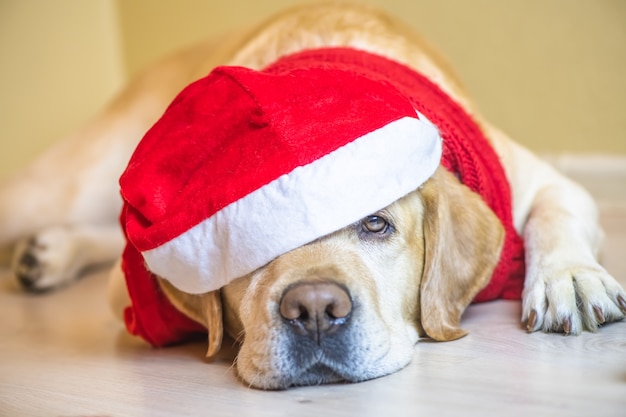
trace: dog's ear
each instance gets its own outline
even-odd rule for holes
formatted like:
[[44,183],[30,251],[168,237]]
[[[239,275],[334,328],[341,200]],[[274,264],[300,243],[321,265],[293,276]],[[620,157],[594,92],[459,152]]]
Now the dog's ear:
[[206,357],[211,361],[220,350],[223,337],[223,323],[221,295],[219,290],[210,292],[203,294],[189,294],[182,292],[174,287],[166,280],[160,279],[159,282],[162,289],[172,304],[180,311],[192,319],[204,325],[208,331],[208,347]]
[[203,304],[203,310],[206,320],[206,326],[208,330],[208,346],[206,356],[211,361],[218,353],[221,347],[223,336],[223,314],[221,298],[219,290],[208,293],[202,296]]
[[460,326],[461,315],[478,292],[487,284],[498,261],[504,238],[504,230],[497,217],[478,195],[465,186],[452,174],[445,169],[440,167],[434,175],[421,189],[422,200],[424,205],[423,227],[424,233],[424,267],[420,287],[420,318],[423,329],[430,338],[439,341],[453,340],[468,334]]

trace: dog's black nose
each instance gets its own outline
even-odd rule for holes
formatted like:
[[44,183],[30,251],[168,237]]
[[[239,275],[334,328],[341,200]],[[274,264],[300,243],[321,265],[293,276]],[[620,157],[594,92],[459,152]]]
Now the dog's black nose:
[[288,287],[283,294],[279,308],[281,316],[290,324],[296,333],[308,336],[317,341],[323,337],[331,334],[338,330],[348,319],[352,310],[352,302],[346,289],[334,282],[322,281],[318,282],[301,282]]

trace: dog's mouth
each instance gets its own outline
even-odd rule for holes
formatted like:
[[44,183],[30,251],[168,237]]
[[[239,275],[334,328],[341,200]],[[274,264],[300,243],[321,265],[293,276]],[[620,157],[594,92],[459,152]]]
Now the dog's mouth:
[[379,369],[369,369],[369,371],[363,368],[363,364],[355,363],[337,363],[324,357],[320,357],[320,359],[311,363],[308,367],[297,370],[292,370],[288,375],[274,376],[273,381],[267,381],[268,385],[258,388],[273,390],[280,390],[294,387],[313,386],[327,384],[354,383],[377,378],[389,374],[396,368],[383,372]]
[[332,361],[322,358],[318,361],[316,361],[306,368],[301,368],[300,371],[296,371],[289,375],[285,375],[276,382],[275,389],[286,389],[291,387],[312,386],[325,384],[358,382],[361,379],[355,379],[351,372],[349,372],[345,364],[327,363]]
[[330,343],[307,343],[302,340],[292,340],[290,350],[290,358],[279,367],[283,372],[274,375],[274,381],[270,389],[285,389],[291,387],[306,386],[337,383],[352,383],[374,378],[380,376],[373,365],[381,361],[388,351],[379,352],[383,356],[376,359],[370,358],[359,358],[359,355],[354,355],[354,351],[360,351],[359,346],[345,340],[334,340]]

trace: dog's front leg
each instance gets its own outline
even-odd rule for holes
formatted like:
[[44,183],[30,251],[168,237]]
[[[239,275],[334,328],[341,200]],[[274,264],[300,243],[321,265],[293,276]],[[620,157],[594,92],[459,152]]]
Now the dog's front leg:
[[594,331],[603,323],[623,319],[626,312],[626,293],[620,285],[600,264],[597,258],[603,237],[599,224],[596,204],[586,190],[567,178],[529,151],[510,139],[495,127],[485,123],[486,130],[503,162],[511,185],[513,201],[513,213],[516,230],[524,237],[526,257],[526,275],[522,300],[522,320],[530,332],[540,330],[577,334],[584,330]]
[[120,254],[124,244],[124,239],[119,226],[115,223],[99,225],[89,224],[52,226],[44,229],[30,237],[24,239],[17,244],[12,264],[13,274],[19,286],[30,291],[39,292],[55,289],[66,285],[76,280],[84,270],[90,267],[113,262]]
[[541,330],[577,334],[584,330],[594,331],[603,323],[622,319],[626,310],[626,294],[617,281],[599,264],[597,257],[602,237],[596,206],[591,197],[584,189],[547,167],[543,167],[549,181],[536,191],[523,232],[525,241],[527,270],[523,298],[523,318],[529,331]]

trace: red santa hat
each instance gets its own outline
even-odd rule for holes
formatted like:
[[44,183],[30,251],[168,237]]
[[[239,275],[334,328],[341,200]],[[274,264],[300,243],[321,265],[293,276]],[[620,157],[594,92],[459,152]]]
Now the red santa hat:
[[235,279],[256,270],[282,254],[349,225],[383,208],[417,188],[433,174],[440,162],[442,145],[438,129],[414,109],[408,99],[388,83],[338,69],[295,69],[276,74],[236,67],[221,67],[182,91],[137,147],[120,181],[125,206],[124,229],[129,243],[141,253],[148,269],[187,293],[202,293],[218,289]]

